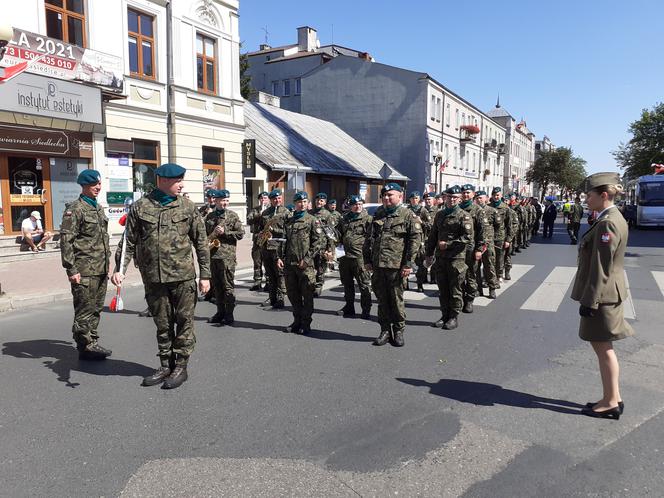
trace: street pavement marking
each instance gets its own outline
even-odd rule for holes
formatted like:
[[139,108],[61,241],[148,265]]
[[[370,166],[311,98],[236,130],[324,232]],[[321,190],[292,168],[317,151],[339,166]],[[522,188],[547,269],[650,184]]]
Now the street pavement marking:
[[577,267],[567,267],[559,266],[554,268],[551,272],[530,297],[525,302],[520,309],[541,311],[556,312],[561,304],[576,273]]
[[[505,281],[501,284],[501,288],[496,290],[496,295],[499,296],[508,289],[534,267],[534,265],[513,264],[510,274],[512,280]],[[487,306],[495,300],[480,296],[475,299],[473,304],[476,306]]]
[[662,295],[664,296],[664,271],[651,271],[652,274]]
[[636,314],[633,302],[631,295],[628,277],[626,270],[624,275],[627,292],[627,298],[624,302],[623,308],[623,312],[624,318],[631,319],[636,319]]

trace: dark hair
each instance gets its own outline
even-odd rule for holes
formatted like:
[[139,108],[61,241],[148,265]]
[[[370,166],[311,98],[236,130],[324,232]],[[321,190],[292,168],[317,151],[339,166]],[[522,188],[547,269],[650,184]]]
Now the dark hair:
[[602,185],[590,190],[600,195],[606,192],[609,200],[613,200],[618,195],[624,192],[623,186],[619,184],[609,184],[605,185]]

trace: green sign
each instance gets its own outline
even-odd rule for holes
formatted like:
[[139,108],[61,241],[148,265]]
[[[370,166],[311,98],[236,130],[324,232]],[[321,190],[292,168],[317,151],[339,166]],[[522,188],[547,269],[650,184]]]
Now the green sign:
[[107,198],[107,203],[110,205],[124,205],[125,199],[130,198],[133,202],[133,192],[107,192],[106,196]]

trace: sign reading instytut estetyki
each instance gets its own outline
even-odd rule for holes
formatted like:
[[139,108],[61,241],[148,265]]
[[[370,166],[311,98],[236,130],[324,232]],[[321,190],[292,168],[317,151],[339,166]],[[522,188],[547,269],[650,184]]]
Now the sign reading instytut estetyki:
[[6,53],[2,61],[3,66],[8,67],[38,59],[35,63],[30,65],[26,71],[28,72],[65,80],[76,80],[99,85],[114,92],[121,93],[123,89],[123,65],[121,57],[103,53],[23,30],[14,27],[14,37],[7,47]]

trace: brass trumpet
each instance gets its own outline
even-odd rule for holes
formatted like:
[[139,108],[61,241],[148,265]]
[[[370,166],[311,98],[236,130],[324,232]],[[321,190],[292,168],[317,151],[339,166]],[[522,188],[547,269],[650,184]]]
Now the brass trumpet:
[[220,247],[220,243],[219,239],[215,239],[209,239],[209,248],[210,250],[214,249],[218,249]]

